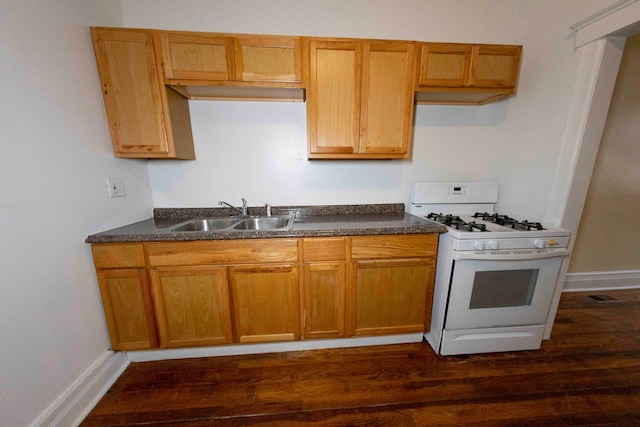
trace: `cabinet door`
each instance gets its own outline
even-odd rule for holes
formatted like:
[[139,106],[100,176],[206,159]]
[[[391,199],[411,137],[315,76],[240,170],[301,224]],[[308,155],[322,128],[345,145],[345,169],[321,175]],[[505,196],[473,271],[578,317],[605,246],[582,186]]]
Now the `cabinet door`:
[[303,276],[302,285],[302,290],[304,329],[304,338],[327,338],[344,337],[345,329],[345,303],[346,279],[347,239],[343,237],[330,237],[328,238],[310,238],[302,239]]
[[156,61],[151,32],[143,30],[92,28],[93,42],[103,91],[103,95],[115,152],[118,157],[137,154],[169,153],[169,145],[166,134],[161,85],[161,77]]
[[150,270],[161,346],[165,347],[198,346],[228,343],[232,342],[232,333],[227,276],[225,267],[183,267],[179,268],[159,268]]
[[155,39],[155,32],[147,30],[91,27],[91,31],[104,100],[115,156],[126,158],[164,158],[195,159],[189,112],[188,100],[165,86],[160,59],[159,43]]
[[363,44],[362,110],[360,124],[360,142],[358,152],[369,154],[385,154],[392,155],[386,157],[402,157],[408,154],[408,148],[412,130],[415,64],[415,47],[413,43],[380,42]]
[[348,155],[357,152],[359,141],[361,74],[361,43],[346,41],[331,41],[311,40],[309,46],[309,85],[307,93],[307,117],[310,158],[322,158],[324,154],[335,154]]
[[154,348],[158,346],[158,340],[156,331],[150,291],[146,271],[143,267],[136,269],[98,270],[97,275],[108,328],[113,350],[133,350]]
[[229,267],[229,276],[233,305],[233,315],[235,342],[254,342],[285,341],[299,339],[300,335],[300,323],[298,271],[298,267],[293,265],[273,265],[269,266],[247,266]]
[[372,335],[406,333],[428,331],[430,322],[435,261],[431,259],[402,259],[389,261],[360,261],[351,263],[350,318],[350,334],[355,335]]
[[335,338],[344,337],[346,262],[317,262],[317,263],[304,263],[303,280],[304,304],[304,338]]
[[423,43],[421,47],[420,65],[418,83],[418,87],[465,87],[468,83],[472,45],[459,44]]
[[166,79],[205,80],[235,80],[233,56],[233,42],[231,37],[195,32],[162,32],[160,36],[162,43],[162,52],[165,68]]
[[469,85],[475,87],[500,88],[513,88],[516,86],[519,73],[520,61],[522,46],[488,45],[474,45],[471,63],[471,68]]
[[302,82],[302,58],[300,37],[274,37],[260,36],[258,37],[234,37],[234,44],[236,80],[250,82]]

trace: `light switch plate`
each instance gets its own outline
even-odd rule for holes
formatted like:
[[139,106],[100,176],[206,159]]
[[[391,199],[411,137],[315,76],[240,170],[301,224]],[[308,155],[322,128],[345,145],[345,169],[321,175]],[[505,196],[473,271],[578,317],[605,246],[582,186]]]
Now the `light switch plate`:
[[125,197],[126,195],[124,180],[121,178],[108,178],[107,181],[109,192],[110,198],[121,197]]

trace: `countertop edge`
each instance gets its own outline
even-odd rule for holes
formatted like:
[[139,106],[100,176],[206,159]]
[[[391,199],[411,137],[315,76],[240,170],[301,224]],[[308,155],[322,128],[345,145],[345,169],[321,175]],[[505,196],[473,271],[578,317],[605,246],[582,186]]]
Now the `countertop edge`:
[[[272,208],[274,214],[295,211],[298,215],[302,214],[306,219],[301,222],[296,221],[292,229],[284,231],[249,231],[167,232],[166,230],[176,224],[198,217],[232,215],[234,211],[230,208],[154,208],[154,217],[120,227],[90,235],[85,239],[86,243],[164,242],[173,241],[242,240],[247,239],[325,237],[408,234],[446,233],[447,229],[444,225],[404,212],[404,203],[391,204],[316,206],[281,206]],[[260,215],[263,208],[256,207],[251,213]]]
[[115,243],[138,242],[196,241],[219,240],[239,240],[269,238],[294,238],[317,237],[332,237],[378,235],[418,234],[443,233],[447,231],[446,227],[437,225],[416,226],[399,228],[369,228],[322,230],[305,230],[250,232],[201,232],[140,234],[90,236],[85,239],[85,243]]

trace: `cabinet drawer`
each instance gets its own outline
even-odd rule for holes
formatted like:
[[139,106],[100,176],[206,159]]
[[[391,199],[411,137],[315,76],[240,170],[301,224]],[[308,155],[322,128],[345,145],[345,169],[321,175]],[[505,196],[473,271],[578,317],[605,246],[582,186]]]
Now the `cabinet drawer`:
[[426,257],[435,256],[437,252],[438,238],[438,234],[416,234],[413,235],[373,236],[352,237],[351,242],[351,259],[358,259],[397,258],[418,257]]
[[309,239],[303,239],[303,259],[305,262],[314,261],[342,261],[346,260],[346,238],[313,238]]
[[94,261],[95,269],[116,268],[122,268],[145,267],[145,263],[143,245],[127,243],[128,244],[96,244],[92,245],[92,250]]
[[228,240],[197,242],[186,242],[146,243],[150,266],[206,265],[213,264],[240,264],[260,262],[297,262],[298,256],[297,239],[242,239],[240,240]]

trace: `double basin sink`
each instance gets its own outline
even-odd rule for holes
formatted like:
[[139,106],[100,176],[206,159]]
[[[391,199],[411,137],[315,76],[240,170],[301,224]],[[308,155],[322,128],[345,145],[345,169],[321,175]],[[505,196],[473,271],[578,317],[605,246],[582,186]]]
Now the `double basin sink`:
[[171,232],[218,232],[269,231],[289,231],[294,225],[294,215],[272,215],[274,216],[240,217],[227,217],[197,218],[178,224],[168,229]]

